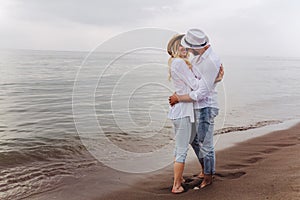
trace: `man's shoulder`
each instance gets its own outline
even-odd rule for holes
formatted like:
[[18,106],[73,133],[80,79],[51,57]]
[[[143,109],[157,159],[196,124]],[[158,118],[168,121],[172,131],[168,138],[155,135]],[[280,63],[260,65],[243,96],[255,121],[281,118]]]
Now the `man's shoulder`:
[[211,49],[211,51],[209,53],[208,57],[216,66],[220,67],[221,63],[220,57]]
[[217,53],[216,53],[212,50],[211,49],[209,56],[215,59],[220,59]]

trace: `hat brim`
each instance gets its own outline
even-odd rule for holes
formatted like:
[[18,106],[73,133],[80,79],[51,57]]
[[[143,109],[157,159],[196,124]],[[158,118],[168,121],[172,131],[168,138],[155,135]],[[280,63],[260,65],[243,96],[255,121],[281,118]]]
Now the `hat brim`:
[[181,40],[181,45],[186,48],[195,49],[201,49],[207,46],[208,44],[209,46],[209,41],[207,37],[206,38],[205,40],[207,41],[206,44],[206,45],[198,47],[192,46],[188,44],[187,44],[185,40],[186,36],[184,36]]

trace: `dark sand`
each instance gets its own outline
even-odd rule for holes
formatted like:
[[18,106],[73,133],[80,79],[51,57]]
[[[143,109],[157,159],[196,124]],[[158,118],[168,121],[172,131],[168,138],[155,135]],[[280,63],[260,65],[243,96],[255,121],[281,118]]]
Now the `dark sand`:
[[[67,179],[60,185],[58,185],[56,189],[26,198],[42,200],[47,199],[98,200],[126,200],[139,199],[148,200],[182,199],[186,200],[193,199],[209,200],[218,199],[260,199],[282,199],[286,200],[291,199],[300,199],[300,124],[299,124],[287,130],[276,131],[266,135],[245,141],[234,146],[221,151],[216,151],[217,162],[215,179],[213,184],[203,189],[196,190],[190,189],[185,193],[176,195],[171,193],[169,189],[172,184],[173,170],[171,165],[159,171],[149,174],[128,174],[119,172],[103,166],[90,172],[83,172],[85,175],[77,179],[71,178]],[[186,165],[184,174],[187,178],[191,177],[195,174],[199,173],[199,164],[196,162],[191,162]]]
[[[145,200],[149,199],[199,199],[203,200],[208,199],[260,199],[300,199],[300,123],[290,129],[281,131],[276,131],[261,137],[256,138],[240,143],[233,147],[217,152],[216,156],[217,158],[216,176],[213,184],[203,189],[195,190],[191,189],[185,193],[175,195],[170,193],[169,188],[172,184],[172,166],[153,176],[140,182],[129,189],[123,190],[97,199],[115,200],[120,199],[124,200],[135,199],[141,199]],[[199,172],[199,164],[196,162],[187,164],[185,171],[185,175],[190,176]]]

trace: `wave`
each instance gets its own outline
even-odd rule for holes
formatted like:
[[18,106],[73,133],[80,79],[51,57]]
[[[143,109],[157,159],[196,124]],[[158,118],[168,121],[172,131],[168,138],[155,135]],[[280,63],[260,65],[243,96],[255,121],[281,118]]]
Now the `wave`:
[[67,161],[51,162],[41,162],[29,165],[25,165],[12,168],[8,168],[4,170],[1,170],[0,177],[0,199],[7,200],[13,199],[14,200],[18,199],[22,199],[34,194],[44,192],[59,187],[61,182],[62,178],[67,177],[77,177],[79,173],[76,171],[93,166],[97,163],[95,160],[65,160]]
[[0,169],[6,168],[33,162],[53,161],[57,160],[72,159],[76,159],[82,157],[91,157],[85,147],[79,142],[58,141],[54,140],[52,142],[46,141],[48,142],[43,142],[39,141],[31,142],[26,141],[20,142],[13,140],[11,141],[0,142],[2,147],[0,153]]
[[[75,177],[81,174],[76,171],[94,166],[98,163],[89,153],[79,141],[58,140],[48,138],[47,140],[44,139],[42,143],[40,138],[38,142],[24,139],[23,144],[16,141],[16,139],[3,143],[6,147],[7,151],[0,151],[0,199],[10,200],[11,199],[22,199],[34,194],[58,187],[63,177]],[[13,144],[16,148],[11,148]]]
[[245,126],[226,127],[226,128],[219,129],[214,132],[214,135],[218,135],[227,133],[231,132],[246,131],[246,130],[258,128],[270,125],[282,123],[282,121],[278,120],[268,120],[264,121],[256,122],[256,123]]
[[[79,138],[59,139],[37,137],[33,139],[29,139],[23,138],[6,140],[1,142],[0,153],[0,169],[2,169],[35,162],[49,162],[61,160],[89,158],[92,159],[92,157],[84,145],[81,143]],[[118,145],[123,146],[124,149],[128,148],[133,151],[132,146],[137,142],[142,144],[143,148],[147,149],[159,148],[165,144],[165,142],[158,143],[157,139],[164,141],[169,142],[170,138],[167,129],[164,134],[162,133],[152,138],[144,139],[146,138],[140,138],[135,135],[113,132],[106,133],[107,137]],[[245,126],[238,126],[228,127],[216,130],[214,134],[217,135],[233,132],[249,130],[269,125],[281,123],[283,121],[275,120],[270,120],[266,121],[261,121]]]

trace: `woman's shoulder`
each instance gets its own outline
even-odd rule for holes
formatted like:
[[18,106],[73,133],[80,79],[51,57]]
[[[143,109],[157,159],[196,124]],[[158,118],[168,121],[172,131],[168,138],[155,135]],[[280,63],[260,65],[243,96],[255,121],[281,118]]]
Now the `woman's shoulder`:
[[183,65],[187,65],[185,61],[183,59],[179,58],[174,58],[172,61],[171,66],[175,68],[179,67]]

